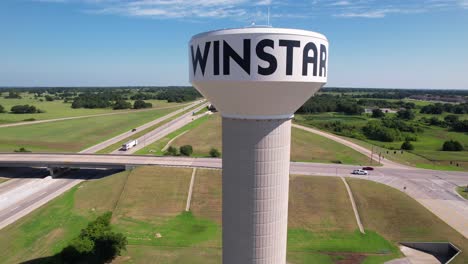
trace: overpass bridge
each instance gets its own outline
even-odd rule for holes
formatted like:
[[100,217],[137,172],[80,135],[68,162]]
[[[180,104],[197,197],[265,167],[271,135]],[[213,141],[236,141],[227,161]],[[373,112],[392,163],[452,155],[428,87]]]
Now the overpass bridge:
[[[325,176],[348,176],[370,180],[390,186],[405,192],[465,236],[468,237],[468,202],[454,193],[454,187],[468,184],[468,172],[439,171],[406,167],[397,168],[389,166],[377,167],[369,175],[363,176],[350,174],[353,169],[361,167],[357,165],[330,164],[291,162],[290,174]],[[0,167],[38,167],[47,168],[52,172],[70,168],[83,168],[126,169],[141,166],[167,166],[200,168],[221,169],[221,159],[207,158],[175,157],[164,157],[108,154],[83,154],[61,153],[0,153]],[[62,185],[52,186],[56,189],[50,191],[53,195],[46,199],[47,201],[60,194],[82,181],[84,179],[60,178],[56,181],[64,181]],[[9,223],[14,220],[10,220],[3,223]],[[0,220],[0,229],[2,224]]]

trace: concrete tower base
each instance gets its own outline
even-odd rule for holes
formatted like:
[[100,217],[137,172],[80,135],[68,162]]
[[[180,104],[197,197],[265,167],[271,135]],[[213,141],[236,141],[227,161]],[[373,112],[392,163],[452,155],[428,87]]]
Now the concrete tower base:
[[289,181],[290,144],[291,136],[291,119],[260,120],[235,119],[223,117],[223,177],[222,181],[223,201],[223,211],[222,215],[223,227],[223,264],[286,264],[287,225]]

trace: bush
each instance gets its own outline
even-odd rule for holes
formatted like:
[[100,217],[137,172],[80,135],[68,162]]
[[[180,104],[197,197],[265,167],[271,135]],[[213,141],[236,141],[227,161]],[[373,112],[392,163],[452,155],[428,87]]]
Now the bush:
[[173,156],[177,156],[178,155],[178,151],[177,148],[173,147],[174,146],[169,146],[165,153],[165,155]]
[[9,99],[20,99],[22,98],[19,93],[19,92],[10,91],[8,95],[4,96],[4,98]]
[[51,95],[46,95],[45,97],[46,101],[54,101],[54,97],[50,96]]
[[14,150],[14,152],[17,152],[28,153],[32,151],[25,149],[27,148],[22,147],[17,150]]
[[457,141],[451,140],[447,141],[445,141],[442,148],[443,151],[462,151],[463,149],[463,147],[461,143]]
[[116,110],[127,109],[132,108],[132,107],[131,103],[124,100],[117,100],[113,106],[113,109]]
[[34,113],[39,113],[44,112],[34,107],[36,106],[30,105],[16,105],[11,108],[11,112],[15,114],[19,114]]
[[401,145],[401,149],[404,150],[414,150],[414,146],[408,141],[406,141]]
[[113,213],[107,212],[88,224],[86,228],[82,229],[79,235],[71,241],[69,245],[60,252],[61,262],[66,263],[105,263],[109,262],[121,253],[121,251],[126,249],[127,241],[126,237],[120,233],[116,233],[111,230],[110,222],[112,214]]
[[384,126],[382,126],[382,123],[377,121],[371,121],[373,122],[368,122],[368,124],[362,128],[362,130],[365,136],[370,139],[386,142],[391,142],[402,139],[401,138],[401,132],[397,129],[392,128],[388,128]]
[[180,154],[185,156],[189,156],[193,153],[193,149],[191,145],[183,145],[185,146],[181,146],[179,150]]
[[397,115],[397,118],[407,120],[411,120],[415,118],[415,115],[413,111],[408,109],[398,110],[396,117]]
[[142,100],[136,100],[134,103],[133,108],[136,109],[151,108],[152,106],[152,104],[150,103],[148,103]]
[[221,155],[221,153],[215,148],[211,148],[209,153],[211,157],[220,157]]
[[373,109],[372,112],[372,118],[381,118],[385,116],[385,114],[381,111],[383,110],[377,109]]
[[0,106],[0,113],[5,113],[5,110],[3,106],[1,104]]

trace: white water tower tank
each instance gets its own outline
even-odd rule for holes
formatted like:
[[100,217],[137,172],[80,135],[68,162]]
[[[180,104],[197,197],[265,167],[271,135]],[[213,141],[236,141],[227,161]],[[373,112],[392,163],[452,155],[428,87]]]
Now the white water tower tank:
[[323,34],[302,30],[265,27],[253,27],[212,31],[193,36],[189,44],[190,80],[194,87],[210,101],[220,112],[223,118],[223,180],[222,184],[223,202],[223,264],[247,264],[251,263],[286,264],[287,221],[288,205],[291,121],[294,112],[326,83],[328,70],[328,41]]

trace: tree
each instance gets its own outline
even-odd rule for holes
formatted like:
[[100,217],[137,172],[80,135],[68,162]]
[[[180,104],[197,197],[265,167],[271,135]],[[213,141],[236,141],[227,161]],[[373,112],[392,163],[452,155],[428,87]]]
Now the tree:
[[20,114],[33,113],[37,113],[44,112],[34,107],[36,106],[30,105],[16,105],[11,108],[11,112],[15,114]]
[[442,148],[443,151],[462,151],[464,149],[461,143],[457,141],[451,140],[447,140],[449,141],[445,141]]
[[45,96],[46,101],[54,101],[54,98],[52,96],[48,95]]
[[211,148],[209,153],[211,157],[220,157],[221,155],[221,153],[215,148]]
[[377,108],[378,109],[373,109],[372,112],[372,118],[381,118],[385,116],[385,115],[382,110],[381,110]]
[[124,100],[118,100],[114,103],[113,108],[114,110],[127,109],[128,109],[132,107],[131,103]]
[[134,103],[133,107],[134,109],[151,108],[152,106],[152,104],[150,103],[148,103],[142,100],[136,100]]
[[5,113],[5,109],[1,104],[0,107],[0,113]]
[[185,156],[189,156],[193,153],[193,149],[191,145],[183,145],[185,146],[181,146],[179,150],[180,154]]
[[59,255],[62,263],[105,263],[109,262],[121,253],[121,251],[126,249],[127,241],[126,237],[120,233],[116,233],[111,230],[110,221],[112,214],[113,213],[107,212],[88,224],[86,228],[82,229],[79,235],[71,241],[69,245],[62,250]]
[[168,149],[167,149],[165,154],[168,155],[172,156],[176,156],[178,155],[178,151],[177,148],[173,147],[174,146],[169,146]]
[[454,123],[459,121],[459,117],[455,115],[447,115],[444,119],[445,122],[450,125]]
[[4,98],[9,99],[20,99],[22,98],[19,93],[20,92],[10,91],[9,90],[9,94],[6,96],[4,96]]
[[412,142],[406,141],[401,145],[401,149],[404,150],[414,150],[414,146],[410,143]]
[[413,111],[409,109],[402,109],[397,112],[397,118],[407,120],[411,120],[415,118],[415,115]]

